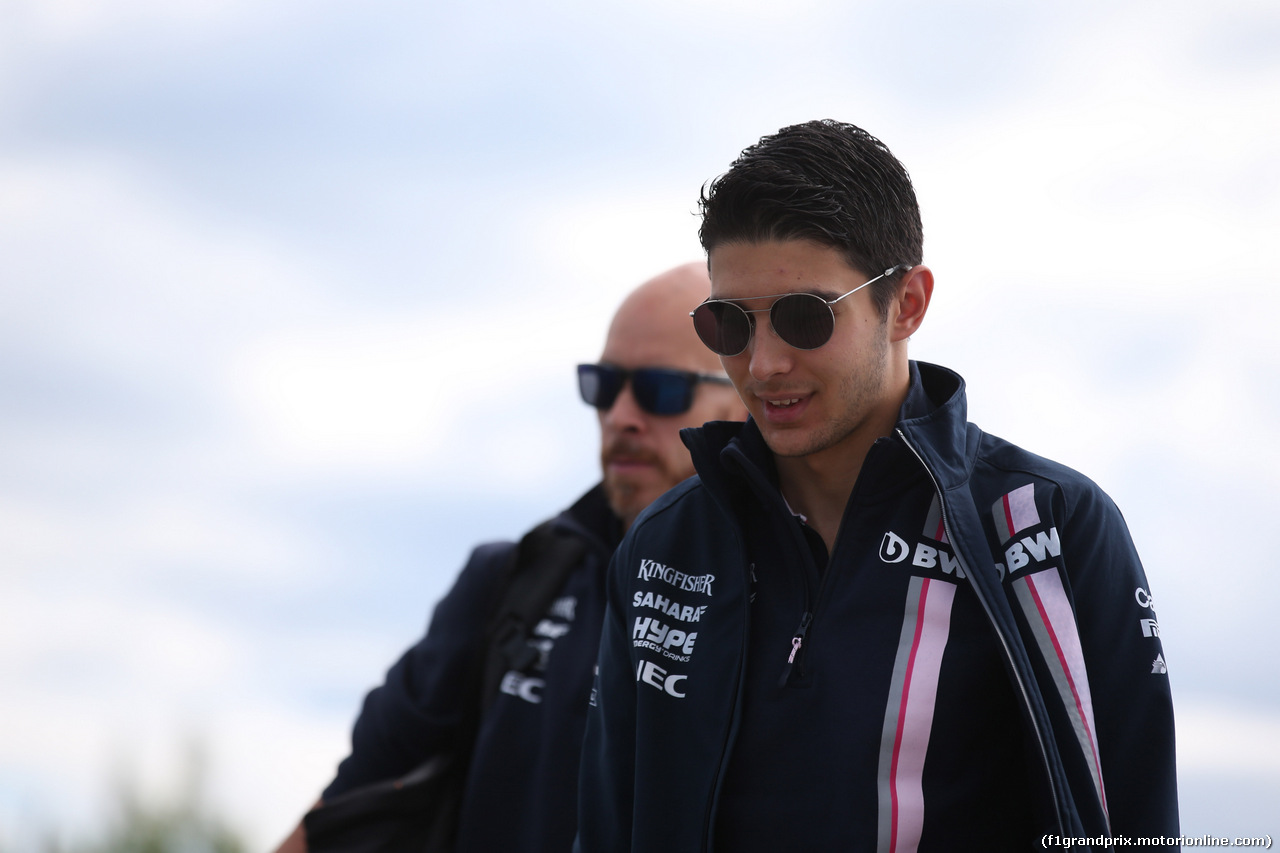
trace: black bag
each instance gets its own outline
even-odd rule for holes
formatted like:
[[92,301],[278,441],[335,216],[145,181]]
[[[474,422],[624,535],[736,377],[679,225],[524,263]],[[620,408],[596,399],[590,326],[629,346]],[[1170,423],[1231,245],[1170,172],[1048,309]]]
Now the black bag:
[[434,756],[401,778],[372,783],[346,792],[309,811],[303,819],[309,853],[448,853],[453,849],[459,811],[474,739],[482,713],[496,697],[503,676],[510,670],[524,671],[538,659],[538,652],[527,643],[535,625],[551,605],[586,549],[581,539],[558,531],[551,520],[531,530],[511,551],[501,584],[501,597],[486,629],[487,647],[484,667],[474,674],[467,724],[452,750]]
[[458,753],[446,753],[435,757],[401,778],[374,783],[348,791],[309,811],[303,818],[309,853],[400,853],[451,850],[465,772]]

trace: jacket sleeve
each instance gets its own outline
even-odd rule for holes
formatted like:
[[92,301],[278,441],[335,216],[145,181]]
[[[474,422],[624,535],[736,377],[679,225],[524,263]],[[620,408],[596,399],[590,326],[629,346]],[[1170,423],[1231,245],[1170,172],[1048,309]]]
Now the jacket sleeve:
[[588,714],[579,779],[579,833],[574,849],[578,853],[620,853],[631,849],[636,737],[636,689],[628,634],[625,626],[627,579],[620,567],[631,564],[624,556],[630,545],[629,537],[619,549],[609,567],[606,592],[607,602],[596,673]]
[[1098,757],[1102,770],[1107,810],[1113,836],[1179,836],[1173,710],[1168,671],[1161,643],[1151,589],[1121,512],[1096,485],[1077,497],[1062,530],[1064,563],[1074,604],[1097,732]]
[[427,634],[390,668],[383,684],[368,693],[353,729],[351,754],[340,763],[337,774],[321,797],[325,800],[360,786],[401,776],[453,743],[473,708],[473,692],[477,687],[476,676],[484,661],[487,623],[495,603],[503,569],[509,561],[513,543],[503,542],[477,546],[449,593],[436,605]]

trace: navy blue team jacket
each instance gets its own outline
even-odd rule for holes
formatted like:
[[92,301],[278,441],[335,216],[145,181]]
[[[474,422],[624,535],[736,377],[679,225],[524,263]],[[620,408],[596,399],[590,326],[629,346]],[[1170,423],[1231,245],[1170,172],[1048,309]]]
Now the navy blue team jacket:
[[587,853],[707,851],[920,851],[1040,849],[1041,835],[1178,835],[1172,701],[1150,588],[1119,510],[1097,486],[1078,473],[986,434],[967,422],[962,378],[942,367],[912,363],[912,386],[894,433],[874,444],[855,483],[830,559],[780,497],[773,460],[755,424],[714,423],[683,433],[699,474],[656,501],[634,524],[611,563],[598,673],[583,752],[577,849]]
[[[469,769],[460,819],[456,853],[566,853],[571,849],[576,827],[576,798],[579,757],[604,605],[604,570],[621,533],[621,524],[609,509],[599,485],[557,517],[556,524],[587,544],[581,564],[572,571],[563,589],[535,630],[532,641],[541,651],[541,662],[532,674],[509,673],[480,724]],[[486,627],[502,593],[500,579],[516,543],[500,542],[477,547],[451,590],[436,606],[427,634],[388,671],[384,684],[368,693],[352,734],[352,751],[323,795],[325,800],[363,784],[398,777],[450,746],[465,728],[463,692],[485,660]]]

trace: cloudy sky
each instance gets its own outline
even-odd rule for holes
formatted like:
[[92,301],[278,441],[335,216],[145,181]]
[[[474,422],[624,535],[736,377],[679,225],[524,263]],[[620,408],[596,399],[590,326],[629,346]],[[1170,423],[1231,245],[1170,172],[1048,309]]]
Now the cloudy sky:
[[208,755],[207,799],[262,850],[280,838],[331,776],[361,696],[414,638],[474,542],[517,535],[594,483],[595,419],[576,399],[571,365],[597,356],[608,316],[630,286],[698,253],[693,212],[699,187],[759,136],[810,117],[852,120],[882,137],[908,166],[917,184],[938,291],[912,354],[957,368],[969,381],[971,418],[984,428],[1089,473],[1124,509],[1154,588],[1178,708],[1184,829],[1200,834],[1280,833],[1280,657],[1274,653],[1276,481],[1280,476],[1280,109],[1280,7],[1265,2],[894,2],[659,0],[639,4],[246,0],[0,0],[0,846],[19,849],[48,828],[89,833],[107,814],[112,779],[129,778],[157,797],[172,793],[193,743]]

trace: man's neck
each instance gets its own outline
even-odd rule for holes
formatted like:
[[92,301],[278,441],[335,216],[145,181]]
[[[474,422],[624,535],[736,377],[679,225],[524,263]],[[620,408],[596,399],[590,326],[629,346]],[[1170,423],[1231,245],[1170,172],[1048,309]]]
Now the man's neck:
[[817,452],[798,457],[774,457],[779,477],[779,488],[791,509],[805,517],[805,523],[819,534],[831,554],[850,497],[867,455],[875,441],[892,433],[908,389],[905,385],[853,432],[836,444]]

